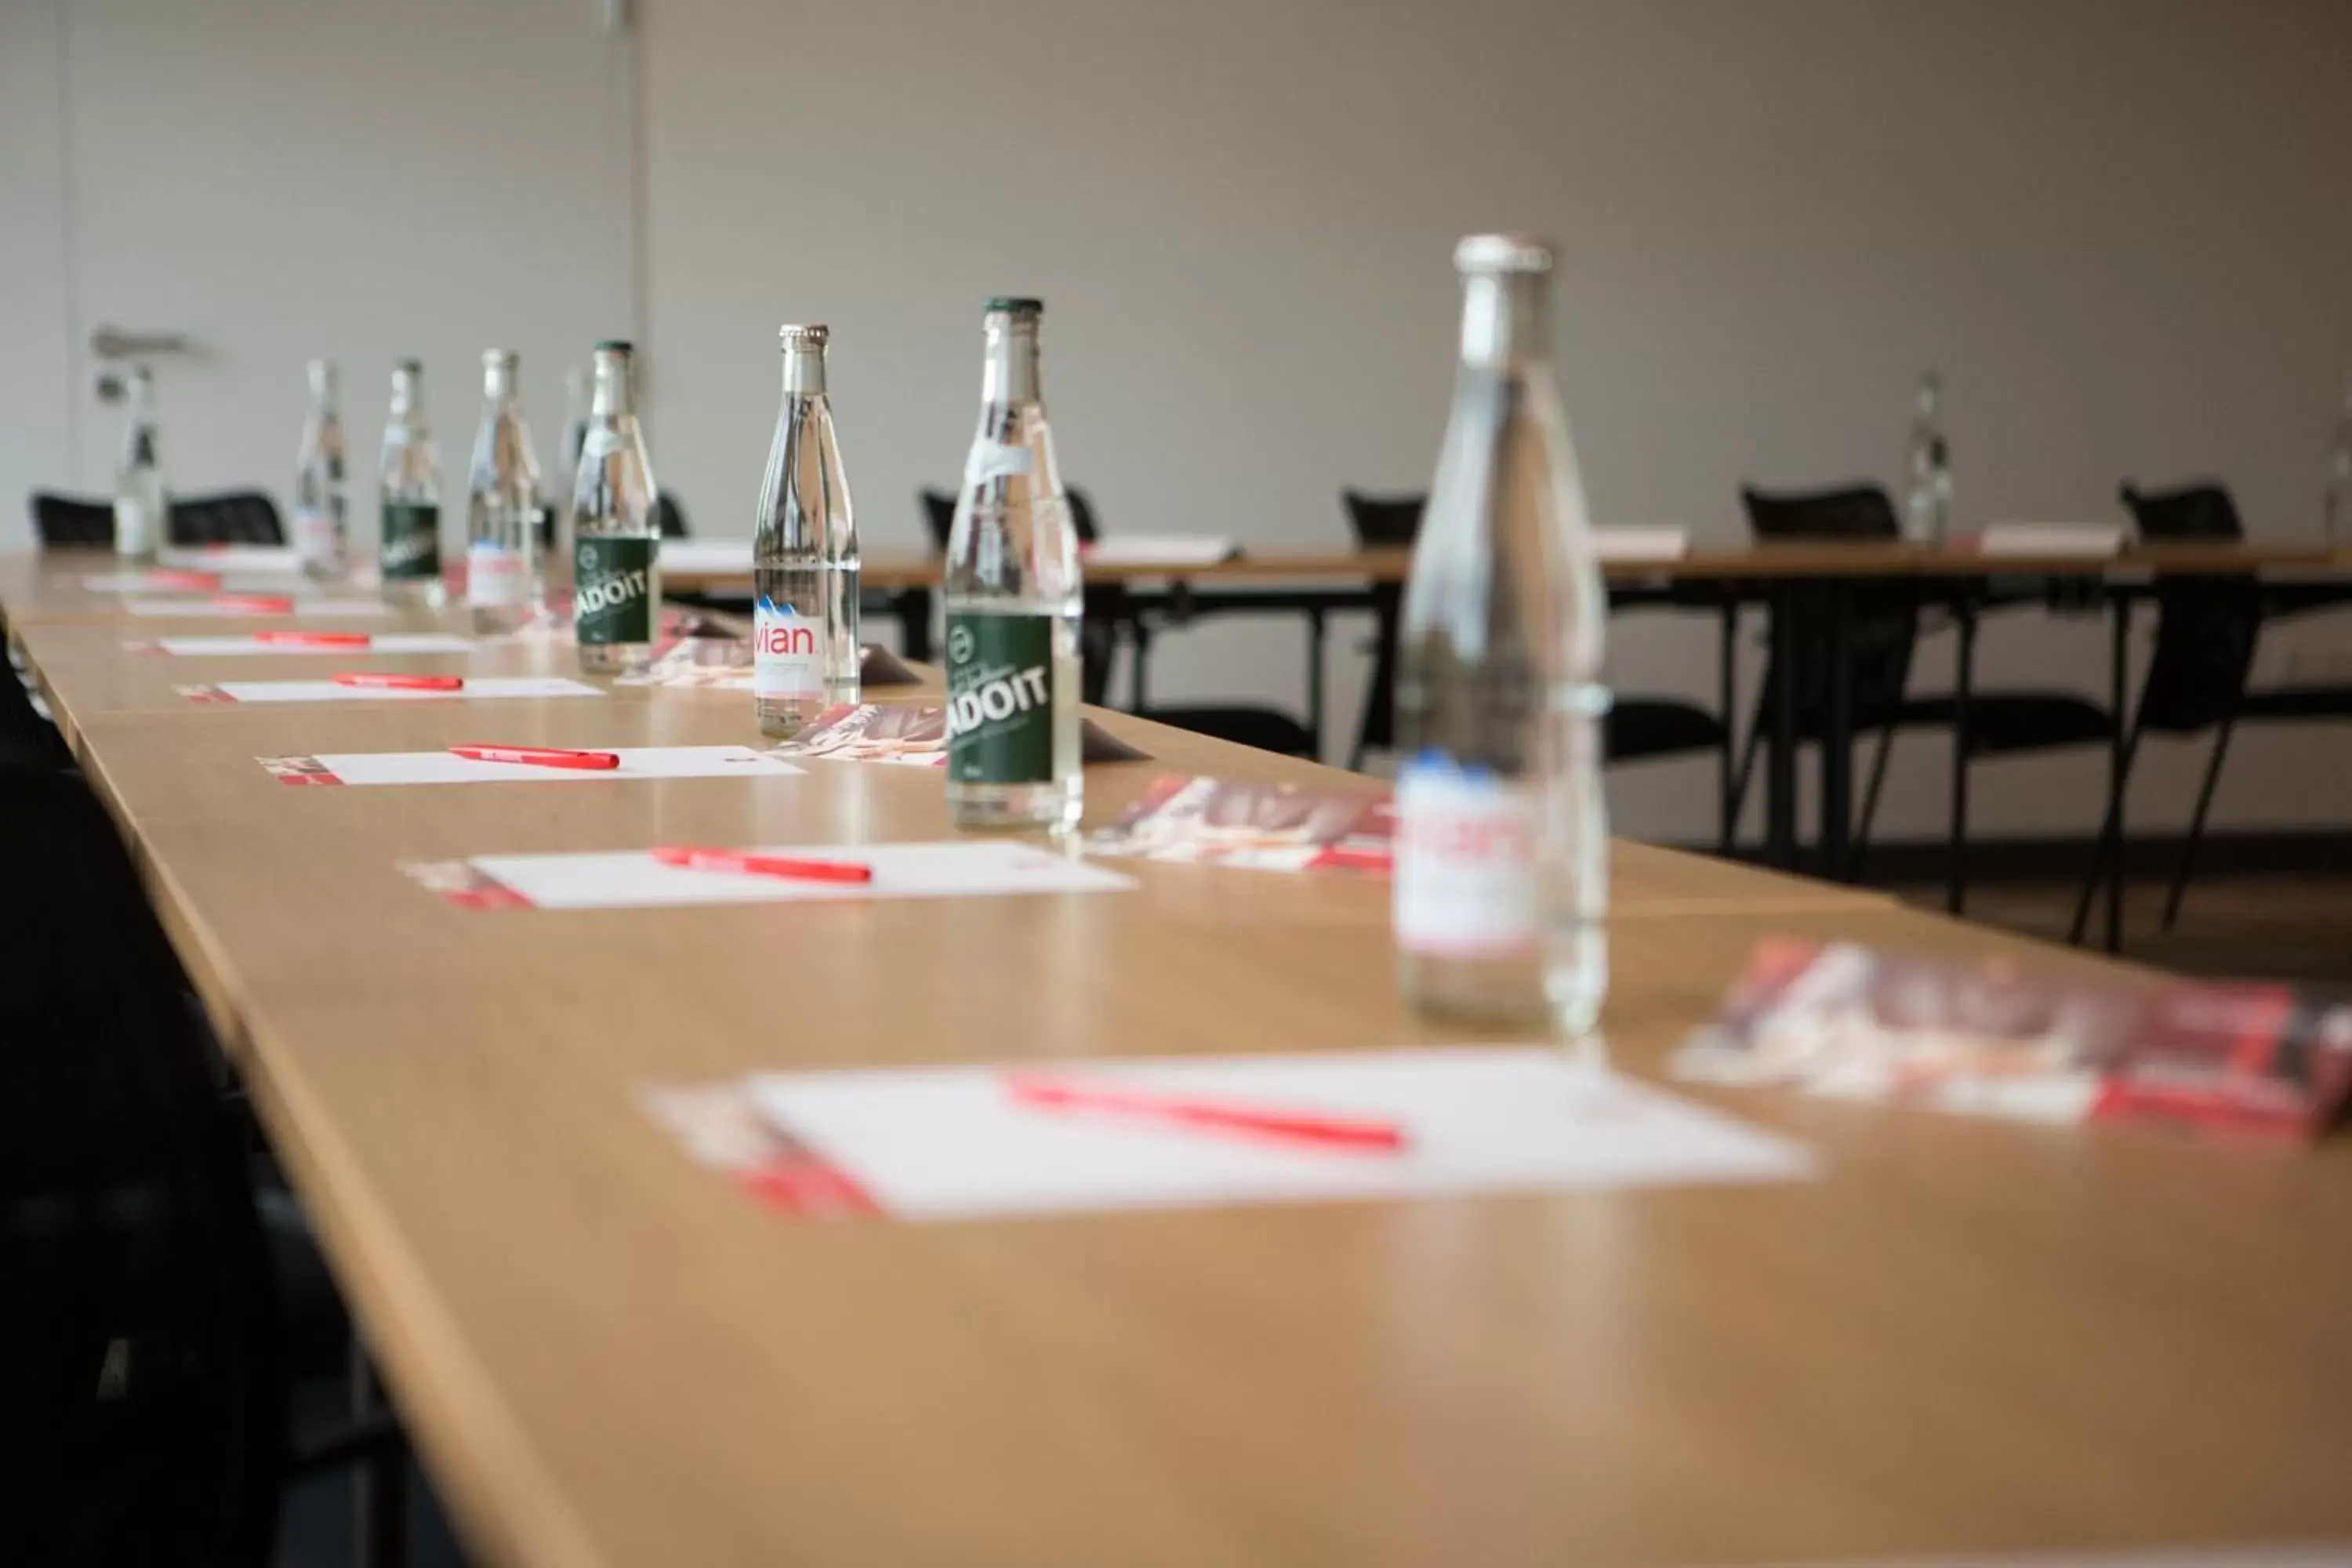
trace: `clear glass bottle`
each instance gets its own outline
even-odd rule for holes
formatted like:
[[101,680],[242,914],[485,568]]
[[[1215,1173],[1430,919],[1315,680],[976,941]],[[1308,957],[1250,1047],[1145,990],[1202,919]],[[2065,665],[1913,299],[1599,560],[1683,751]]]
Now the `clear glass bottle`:
[[572,489],[574,622],[582,669],[593,673],[642,673],[651,663],[659,606],[658,525],[655,511],[656,486],[633,404],[633,348],[625,341],[598,343],[593,360],[593,399]]
[[1916,393],[1907,458],[1904,525],[1905,538],[1916,544],[1940,544],[1948,539],[1952,497],[1952,481],[1948,441],[1942,425],[1940,376],[1931,370],[1922,376]]
[[827,327],[787,324],[779,330],[783,365],[782,406],[763,478],[753,546],[755,601],[755,715],[762,734],[788,739],[832,705],[856,703],[860,692],[859,547],[826,390]]
[[346,568],[348,533],[345,476],[345,442],[339,405],[339,383],[336,366],[331,360],[315,359],[308,363],[310,402],[300,437],[295,489],[294,545],[304,573],[315,579],[340,577]]
[[490,350],[484,353],[484,410],[471,459],[468,489],[468,548],[467,559],[467,598],[475,632],[488,635],[511,633],[532,622],[540,602],[538,551],[533,531],[539,513],[539,473],[530,433],[519,404],[519,358],[512,351]]
[[114,499],[113,542],[116,554],[125,562],[152,562],[168,538],[168,499],[161,465],[152,378],[149,366],[138,365],[130,376],[130,399],[121,454],[118,464]]
[[1454,252],[1465,287],[1462,357],[1447,429],[1403,600],[1396,718],[1402,761],[1398,782],[1393,915],[1403,996],[1430,1015],[1520,1023],[1541,1019],[1571,1035],[1591,1030],[1605,994],[1608,842],[1601,766],[1606,601],[1591,543],[1580,478],[1547,352],[1545,294],[1553,253],[1540,241],[1507,234],[1465,237]]
[[392,395],[380,465],[380,577],[385,595],[439,607],[446,597],[441,575],[439,505],[440,468],[424,403],[421,361],[406,357],[396,363],[392,378]]
[[2352,379],[2347,379],[2343,405],[2335,432],[2330,452],[2323,518],[2323,542],[2331,548],[2352,542]]
[[985,350],[981,420],[967,458],[947,552],[943,595],[949,708],[948,806],[958,828],[1070,828],[1083,809],[1079,736],[1082,693],[1079,645],[1082,594],[1077,542],[1040,394],[1038,330],[1043,307],[1036,300],[999,298],[987,302],[983,318]]

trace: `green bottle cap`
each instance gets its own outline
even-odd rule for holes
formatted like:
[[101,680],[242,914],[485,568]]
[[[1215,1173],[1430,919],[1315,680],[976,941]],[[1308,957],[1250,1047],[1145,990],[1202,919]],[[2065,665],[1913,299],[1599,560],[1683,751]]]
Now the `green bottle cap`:
[[1042,314],[1043,305],[1041,300],[1026,297],[1000,297],[991,298],[984,305],[984,313],[1025,313],[1034,315]]
[[599,352],[610,351],[624,353],[634,353],[634,347],[630,342],[623,340],[606,340],[598,342],[593,348]]

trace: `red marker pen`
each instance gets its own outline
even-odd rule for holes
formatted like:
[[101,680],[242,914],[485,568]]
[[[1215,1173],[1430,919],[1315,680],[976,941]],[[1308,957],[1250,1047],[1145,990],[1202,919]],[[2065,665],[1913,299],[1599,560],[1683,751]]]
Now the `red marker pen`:
[[280,615],[292,614],[296,607],[292,598],[284,596],[243,595],[216,595],[209,603],[222,609],[265,615]]
[[365,672],[342,672],[331,677],[335,684],[353,688],[439,691],[454,691],[461,689],[465,684],[463,678],[456,676]]
[[1132,1117],[1207,1131],[1358,1152],[1398,1153],[1407,1146],[1404,1131],[1394,1122],[1343,1118],[1163,1095],[1133,1089],[1080,1086],[1039,1075],[1008,1075],[1007,1090],[1021,1104],[1044,1110]]
[[650,853],[658,863],[678,868],[765,876],[793,879],[866,885],[874,879],[871,866],[857,862],[806,859],[751,854],[723,848],[687,846],[656,847]]
[[341,648],[363,648],[372,645],[371,634],[352,633],[261,630],[251,634],[256,641],[274,645]]
[[592,771],[609,771],[620,767],[620,758],[614,752],[534,747],[470,745],[447,748],[453,755],[481,762]]

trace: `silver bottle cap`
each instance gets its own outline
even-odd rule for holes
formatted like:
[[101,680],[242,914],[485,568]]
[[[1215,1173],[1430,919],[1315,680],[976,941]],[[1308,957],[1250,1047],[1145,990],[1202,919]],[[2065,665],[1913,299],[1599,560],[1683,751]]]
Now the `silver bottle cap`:
[[1463,273],[1542,273],[1552,269],[1554,250],[1546,240],[1524,234],[1495,233],[1468,236],[1458,243],[1454,258],[1455,268]]

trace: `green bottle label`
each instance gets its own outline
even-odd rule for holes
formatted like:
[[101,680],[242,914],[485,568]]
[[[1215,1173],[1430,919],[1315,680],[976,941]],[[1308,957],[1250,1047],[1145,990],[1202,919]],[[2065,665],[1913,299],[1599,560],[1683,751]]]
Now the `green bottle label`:
[[949,775],[953,782],[997,784],[1049,783],[1054,776],[1055,665],[1052,653],[1053,616],[954,613],[947,617]]
[[593,537],[575,541],[575,630],[578,643],[584,646],[652,643],[657,587],[656,574],[656,539],[649,537]]
[[440,573],[438,506],[387,502],[382,508],[381,575],[387,580],[436,579]]

